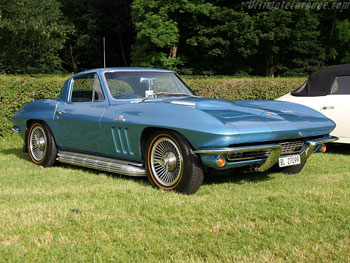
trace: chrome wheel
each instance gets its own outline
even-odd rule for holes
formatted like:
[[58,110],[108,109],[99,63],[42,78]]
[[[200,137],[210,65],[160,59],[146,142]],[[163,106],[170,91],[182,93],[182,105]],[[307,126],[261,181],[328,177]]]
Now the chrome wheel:
[[150,157],[151,169],[153,174],[158,182],[164,186],[169,187],[175,185],[178,181],[180,179],[183,167],[183,158],[179,149],[177,145],[169,138],[165,137],[160,137],[154,144],[151,150]]
[[43,160],[45,156],[47,148],[47,138],[44,129],[40,126],[35,126],[31,131],[30,135],[29,144],[29,148],[31,155],[37,163]]

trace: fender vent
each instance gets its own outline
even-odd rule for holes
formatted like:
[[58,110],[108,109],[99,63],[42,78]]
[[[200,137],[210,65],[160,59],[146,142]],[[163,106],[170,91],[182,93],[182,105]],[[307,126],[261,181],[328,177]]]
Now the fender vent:
[[129,138],[129,133],[127,128],[118,127],[114,127],[112,129],[111,128],[112,136],[116,152],[116,153],[121,154],[133,156],[134,154],[133,149],[132,151],[131,144]]

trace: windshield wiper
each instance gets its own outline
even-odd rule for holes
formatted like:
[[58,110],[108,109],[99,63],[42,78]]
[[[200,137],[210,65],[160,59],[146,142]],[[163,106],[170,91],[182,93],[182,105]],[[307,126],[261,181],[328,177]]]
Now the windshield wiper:
[[166,92],[155,92],[157,93],[153,93],[153,94],[148,96],[144,98],[137,102],[142,102],[150,98],[154,98],[156,96],[193,96],[193,95],[186,93],[182,93]]
[[182,93],[166,92],[157,92],[152,95],[153,96],[157,95],[172,96],[193,96],[187,93]]

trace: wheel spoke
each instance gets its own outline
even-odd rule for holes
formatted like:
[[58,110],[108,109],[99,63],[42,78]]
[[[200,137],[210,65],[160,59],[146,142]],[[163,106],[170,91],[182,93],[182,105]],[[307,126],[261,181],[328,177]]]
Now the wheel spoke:
[[154,144],[151,149],[151,168],[156,180],[161,184],[167,187],[171,187],[177,183],[180,177],[182,170],[183,162],[181,154],[179,149],[175,142],[165,136],[158,139]]
[[38,125],[33,128],[30,134],[29,147],[29,148],[31,155],[35,161],[39,162],[44,158],[46,151],[47,145],[46,147],[47,141],[46,135],[45,133],[43,129],[43,128]]

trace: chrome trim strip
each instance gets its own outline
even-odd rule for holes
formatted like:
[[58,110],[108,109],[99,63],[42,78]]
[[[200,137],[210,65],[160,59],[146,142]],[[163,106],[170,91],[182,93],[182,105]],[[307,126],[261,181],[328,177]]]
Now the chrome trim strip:
[[228,148],[211,149],[205,150],[200,150],[194,151],[194,153],[203,154],[222,154],[238,152],[246,152],[253,151],[266,150],[271,149],[277,147],[283,147],[278,144],[265,144],[267,145],[249,146],[244,146]]
[[21,130],[19,127],[15,126],[14,126],[10,129],[14,132],[20,132]]
[[183,101],[174,100],[169,103],[174,104],[188,106],[195,108],[196,108],[196,103]]
[[339,139],[338,137],[334,136],[326,136],[321,138],[309,140],[305,142],[305,146],[300,155],[301,159],[301,162],[305,162],[313,152],[315,149],[317,145],[333,142]]
[[339,140],[339,138],[335,136],[326,136],[321,138],[309,140],[305,143],[311,144],[309,145],[314,145],[323,144],[336,141],[337,140]]
[[[271,151],[269,156],[261,166],[257,168],[257,171],[263,172],[267,170],[277,163],[280,156],[283,150],[282,142],[281,144],[272,144],[252,146],[244,146],[228,148],[213,149],[209,149],[201,150],[194,151],[194,153],[201,154],[224,154],[238,152],[244,152],[264,150],[270,149]],[[317,145],[332,142],[337,140],[340,138],[333,136],[326,136],[321,138],[315,139],[307,140],[300,154],[301,162],[305,162],[315,149]]]
[[131,161],[127,161],[118,159],[103,157],[93,155],[63,151],[59,151],[57,161],[64,163],[71,164],[94,169],[126,175],[133,176],[146,176],[146,171],[141,163]]
[[257,168],[258,171],[263,172],[269,169],[275,164],[277,163],[280,156],[283,150],[283,148],[280,144],[279,146],[274,147],[271,152],[269,156],[266,160],[261,166]]
[[261,159],[265,159],[265,157],[261,157],[263,156],[257,158],[253,157],[247,157],[241,158],[229,159],[227,156],[227,160],[230,162],[236,162],[243,161],[252,160]]

